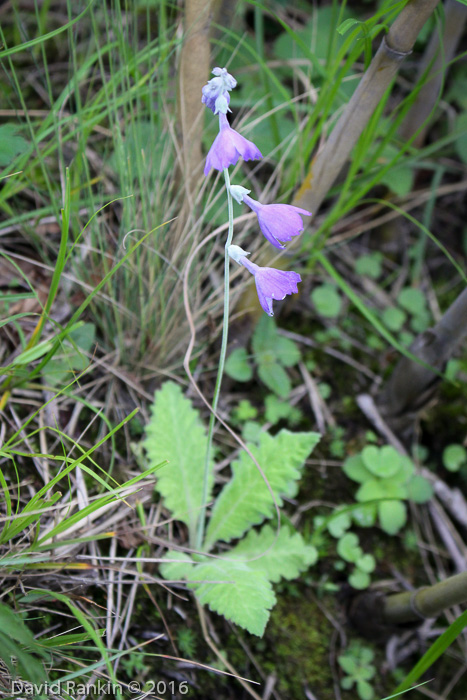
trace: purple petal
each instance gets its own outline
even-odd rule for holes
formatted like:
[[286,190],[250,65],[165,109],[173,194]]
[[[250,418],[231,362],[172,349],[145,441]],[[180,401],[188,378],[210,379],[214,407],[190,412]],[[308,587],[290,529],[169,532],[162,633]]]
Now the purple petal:
[[259,300],[263,309],[269,316],[273,316],[273,311],[272,304],[273,300],[283,300],[287,295],[298,292],[298,284],[302,280],[299,274],[292,271],[284,271],[266,267],[261,267],[250,261],[245,257],[240,261],[254,276]]
[[228,125],[227,119],[224,114],[219,114],[220,130],[208,153],[204,170],[204,174],[207,175],[211,168],[221,171],[231,165],[235,165],[241,156],[246,160],[259,159],[263,157],[260,152],[254,144],[246,139]]
[[267,240],[277,248],[283,248],[279,241],[290,241],[294,236],[298,235],[303,231],[304,227],[300,212],[305,213],[305,210],[300,209],[291,205],[281,204],[264,205],[258,213],[258,220],[262,231]]

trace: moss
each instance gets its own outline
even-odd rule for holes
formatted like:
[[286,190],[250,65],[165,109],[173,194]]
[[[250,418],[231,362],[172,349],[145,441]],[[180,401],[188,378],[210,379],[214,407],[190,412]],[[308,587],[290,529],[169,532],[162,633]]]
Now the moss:
[[262,662],[263,668],[267,673],[274,673],[277,677],[277,691],[291,700],[304,697],[304,687],[308,687],[321,700],[334,699],[332,670],[329,664],[329,640],[333,631],[333,627],[314,601],[310,599],[309,591],[302,587],[301,598],[289,595],[280,597],[272,613],[265,637],[266,650],[263,654]]

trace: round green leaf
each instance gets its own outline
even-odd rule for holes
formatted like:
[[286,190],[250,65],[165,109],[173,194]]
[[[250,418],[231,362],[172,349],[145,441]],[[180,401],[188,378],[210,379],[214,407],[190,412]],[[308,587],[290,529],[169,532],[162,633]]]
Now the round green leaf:
[[413,317],[410,323],[412,330],[416,333],[422,333],[430,327],[431,323],[431,317],[427,310],[419,313]]
[[277,335],[271,348],[279,362],[286,367],[291,367],[297,364],[301,358],[301,354],[299,349],[295,342],[288,338],[278,335]]
[[260,378],[266,386],[282,398],[288,398],[291,390],[291,385],[290,380],[284,368],[278,362],[269,362],[258,366],[258,374]]
[[401,466],[402,457],[392,446],[386,445],[379,449],[375,446],[371,445],[364,448],[362,452],[362,457],[366,467],[376,476],[384,479],[395,475],[399,470]]
[[227,375],[239,382],[246,382],[251,380],[253,376],[253,370],[249,361],[247,352],[245,348],[237,348],[231,352],[226,361],[225,366],[225,371]]
[[361,454],[363,462],[365,466],[370,472],[374,474],[373,467],[378,462],[380,449],[375,445],[368,445],[363,449]]
[[425,311],[426,303],[425,297],[419,288],[408,287],[403,289],[402,289],[398,297],[398,301],[399,305],[413,315],[417,315]]
[[462,465],[467,464],[467,451],[462,445],[458,444],[452,444],[444,449],[442,456],[443,463],[446,469],[450,471],[458,471]]
[[360,590],[366,589],[370,585],[371,581],[369,574],[365,572],[356,569],[348,576],[348,581],[353,588]]
[[374,478],[365,482],[358,490],[356,494],[356,499],[361,502],[384,498],[387,494],[385,489],[380,480]]
[[342,536],[337,543],[337,552],[342,559],[349,562],[354,562],[362,556],[362,551],[359,545],[359,541],[358,536],[354,533],[350,532]]
[[373,555],[369,554],[365,554],[356,561],[356,565],[359,570],[369,574],[375,569],[376,563]]
[[360,454],[358,454],[347,458],[343,464],[343,469],[345,474],[351,479],[359,483],[363,483],[371,478],[371,474],[365,466],[362,458]]
[[399,331],[404,324],[406,319],[406,315],[404,311],[395,307],[389,307],[383,310],[382,316],[382,320],[386,327],[392,331]]
[[333,318],[338,316],[341,310],[342,302],[341,298],[334,286],[329,284],[324,284],[317,287],[311,292],[311,299],[319,315],[328,318]]
[[364,255],[359,258],[355,261],[355,270],[358,275],[365,275],[374,279],[377,279],[381,274],[382,270],[381,259],[380,255],[374,253],[372,254]]
[[374,525],[376,521],[377,509],[375,504],[365,504],[356,509],[352,510],[352,516],[357,525],[364,527],[370,527]]
[[398,471],[392,478],[392,482],[397,482],[403,484],[407,482],[415,472],[415,466],[412,460],[408,456],[404,455],[400,455],[400,461],[401,459],[400,467]]
[[378,509],[380,524],[384,531],[389,534],[395,534],[405,525],[407,518],[407,514],[405,504],[400,501],[386,501],[378,504]]
[[422,475],[416,475],[407,483],[408,495],[409,499],[416,503],[425,503],[430,500],[433,494],[433,489],[430,483]]
[[349,513],[345,512],[346,513],[336,513],[328,523],[327,528],[330,533],[333,537],[338,538],[342,537],[346,530],[350,527],[351,523],[351,519]]

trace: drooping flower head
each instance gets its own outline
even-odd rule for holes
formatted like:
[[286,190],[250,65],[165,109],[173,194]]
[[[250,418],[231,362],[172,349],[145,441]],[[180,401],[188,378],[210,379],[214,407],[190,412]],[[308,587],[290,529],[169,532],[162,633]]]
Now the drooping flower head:
[[230,95],[227,93],[237,86],[237,81],[228,73],[226,68],[215,67],[212,72],[216,77],[208,81],[207,85],[203,86],[202,91],[202,102],[215,114],[221,113],[226,114],[229,109]]
[[269,316],[273,316],[273,300],[283,300],[287,295],[298,292],[298,284],[302,280],[298,273],[291,271],[283,271],[268,267],[261,267],[248,260],[247,255],[250,255],[238,246],[231,245],[228,251],[230,257],[247,269],[254,275],[255,282],[260,303],[263,309]]
[[259,224],[262,232],[266,239],[275,247],[281,249],[286,247],[279,241],[290,241],[293,237],[298,235],[303,231],[304,227],[303,221],[301,217],[304,215],[311,216],[311,212],[292,205],[282,204],[274,204],[264,205],[248,196],[248,194],[243,194],[242,199],[257,215]]
[[232,165],[235,165],[240,157],[246,160],[257,160],[262,158],[262,154],[254,143],[241,136],[238,132],[231,128],[225,115],[219,112],[219,133],[213,143],[208,153],[204,170],[206,176],[212,168],[222,171]]

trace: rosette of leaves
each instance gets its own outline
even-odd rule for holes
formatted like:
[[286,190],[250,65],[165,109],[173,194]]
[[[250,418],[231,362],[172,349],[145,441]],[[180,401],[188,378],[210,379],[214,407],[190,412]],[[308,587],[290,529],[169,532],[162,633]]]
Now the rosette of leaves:
[[[276,601],[272,584],[283,579],[293,579],[317,560],[317,552],[290,526],[282,525],[277,536],[277,528],[263,522],[275,516],[275,509],[271,494],[256,466],[245,451],[232,463],[232,476],[214,500],[200,553],[190,555],[180,551],[168,551],[160,570],[165,579],[175,581],[184,580],[201,603],[256,635],[262,636],[272,608]],[[175,383],[168,382],[156,393],[151,419],[146,428],[146,437],[143,444],[151,465],[168,459],[168,464],[158,471],[156,490],[164,499],[165,505],[175,519],[185,523],[189,537],[189,549],[195,549],[199,518],[204,516],[203,479],[207,440],[206,430],[197,412]],[[262,432],[257,445],[248,446],[262,468],[278,505],[282,507],[283,499],[295,497],[305,461],[320,438],[319,434],[311,432],[294,433],[282,429],[275,437]],[[207,501],[212,502],[213,464],[210,465]],[[223,544],[221,552],[214,555],[218,542],[234,544],[227,552]],[[262,525],[259,530],[253,528]]]
[[255,329],[252,339],[252,356],[249,356],[245,348],[238,348],[231,352],[226,362],[225,371],[232,378],[241,382],[246,382],[251,380],[253,376],[253,367],[256,365],[259,378],[269,389],[282,398],[288,398],[292,387],[290,379],[286,369],[296,365],[300,360],[300,352],[296,344],[291,340],[280,335],[273,319],[263,314]]
[[356,686],[356,690],[358,695],[361,700],[373,700],[374,696],[374,692],[373,688],[369,682],[374,676],[376,672],[376,668],[372,664],[374,657],[374,653],[370,648],[354,642],[348,648],[345,653],[338,656],[338,663],[346,675],[341,680],[341,687],[345,690],[349,690]]
[[[432,497],[432,488],[428,481],[423,477],[415,473],[415,467],[411,459],[401,454],[391,446],[378,447],[374,445],[368,445],[361,452],[346,459],[343,465],[344,471],[348,477],[361,484],[355,496],[358,502],[366,503],[363,507],[353,511],[352,515],[354,519],[360,526],[369,527],[375,524],[377,518],[382,529],[389,534],[395,534],[405,525],[407,518],[405,500],[410,500],[416,503],[425,503]],[[372,501],[380,501],[375,503],[367,503]]]

